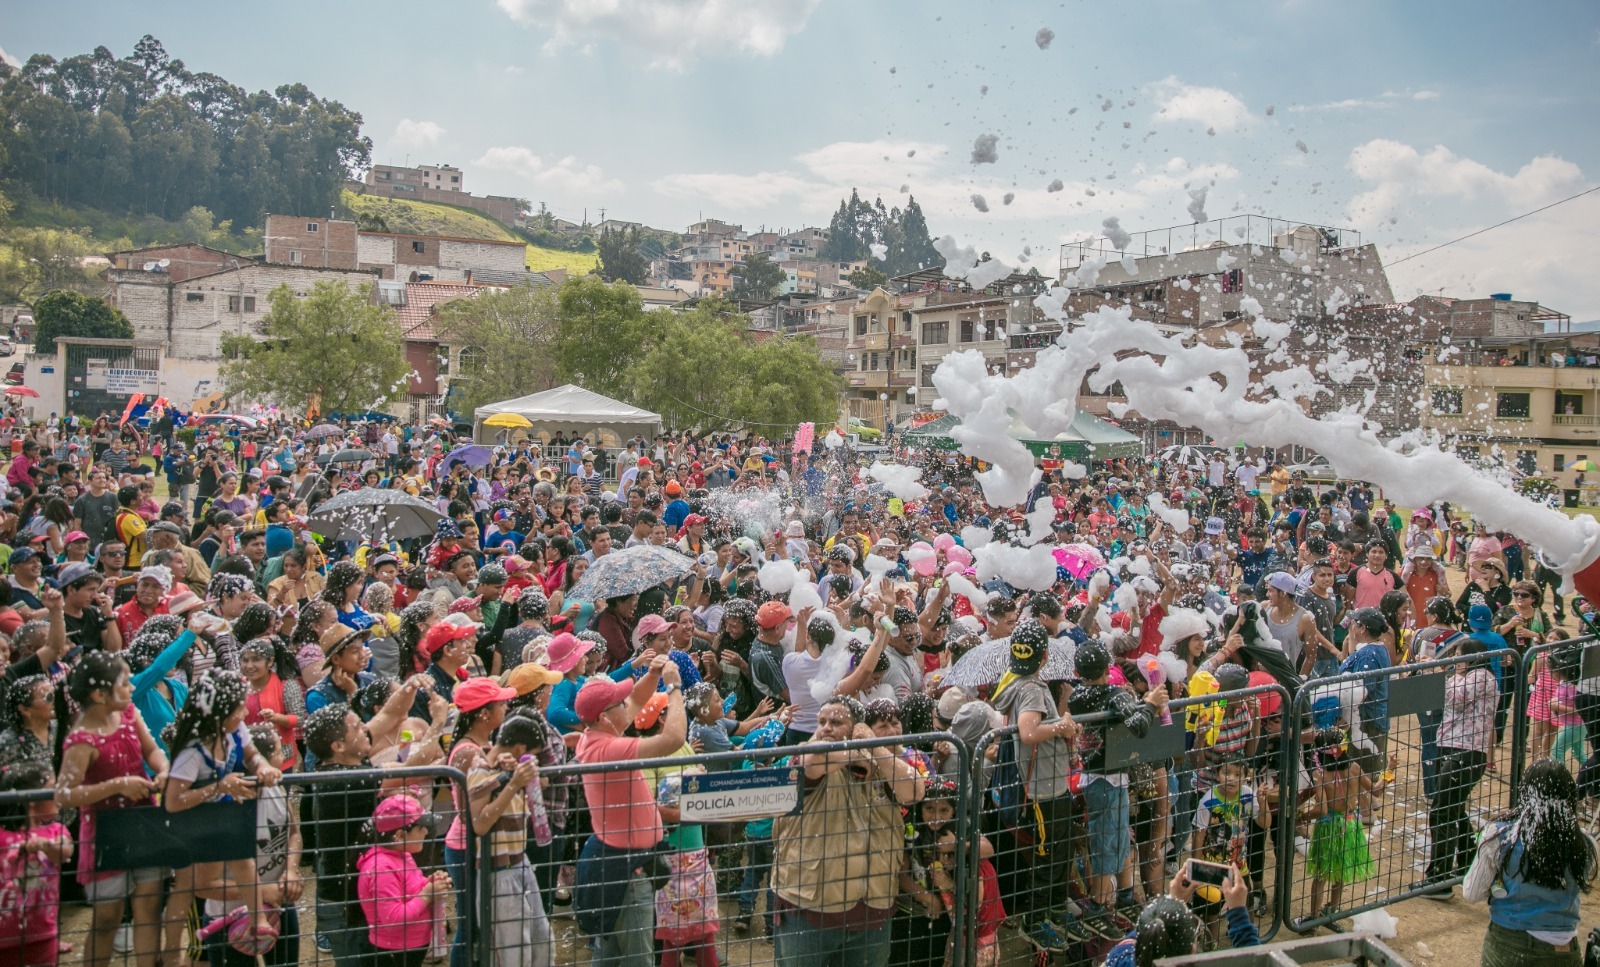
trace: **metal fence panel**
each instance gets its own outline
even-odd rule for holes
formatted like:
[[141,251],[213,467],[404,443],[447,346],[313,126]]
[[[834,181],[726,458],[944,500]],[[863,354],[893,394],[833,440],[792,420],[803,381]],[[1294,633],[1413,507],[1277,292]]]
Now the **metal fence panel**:
[[[945,967],[964,967],[967,937],[976,921],[969,882],[970,752],[950,733],[928,733],[603,763],[573,763],[541,771],[542,781],[566,780],[581,794],[565,832],[553,836],[548,857],[531,868],[540,886],[567,881],[562,866],[572,869],[572,888],[547,907],[555,939],[554,964],[685,965],[692,959],[701,964],[814,964],[836,951],[848,964],[885,945],[890,967]],[[648,792],[664,823],[663,850],[648,844],[603,843],[593,833],[592,811],[617,788],[620,783],[635,798]],[[518,936],[521,928],[509,929],[503,891],[486,881],[479,892],[484,906],[478,963],[518,963],[495,938]],[[944,774],[955,780],[937,807],[925,800],[901,807],[869,756],[876,754],[904,765],[883,766],[916,783]],[[821,780],[803,783],[791,756],[838,757]],[[763,814],[792,805],[794,811],[775,817]],[[485,861],[484,878],[501,875]]]
[[[1127,857],[1114,885],[1119,892],[1134,887],[1135,903],[1114,903],[1109,911],[1086,906],[1095,848],[1089,837],[1089,813],[1105,808],[1101,798],[1078,782],[1055,801],[1031,803],[1020,793],[1027,780],[1027,758],[1014,725],[988,732],[973,750],[972,828],[991,846],[995,877],[1011,929],[1001,932],[995,950],[982,957],[975,942],[966,951],[974,963],[1018,964],[1059,950],[1071,961],[1095,961],[1127,932],[1143,901],[1165,892],[1169,881],[1190,858],[1214,854],[1245,869],[1250,888],[1250,914],[1262,937],[1269,940],[1278,930],[1279,863],[1268,860],[1268,846],[1281,855],[1283,847],[1275,795],[1254,798],[1262,778],[1273,781],[1289,757],[1282,711],[1291,699],[1283,687],[1272,685],[1169,702],[1167,717],[1140,738],[1102,714],[1075,717],[1081,727],[1104,729],[1107,768],[1129,771],[1127,814],[1119,833],[1127,842]],[[1261,722],[1253,751],[1242,757],[1241,789],[1235,798],[1201,795],[1216,778],[1192,746],[1193,721],[1208,722],[1203,716],[1229,707],[1252,709]],[[1220,892],[1196,900],[1195,907],[1219,944],[1226,933]],[[1197,836],[1194,823],[1204,798],[1207,802],[1208,830]],[[1263,824],[1241,813],[1257,800],[1266,816]],[[1052,834],[1063,849],[1057,853],[1051,845]],[[1113,806],[1120,813],[1121,795]]]
[[[1553,757],[1575,771],[1582,793],[1595,796],[1600,772],[1600,646],[1595,635],[1547,642],[1530,648],[1522,656],[1514,705],[1515,749],[1519,750],[1512,763],[1513,805],[1526,766],[1540,758]],[[1600,828],[1600,807],[1588,817],[1586,827],[1593,836]]]
[[[443,766],[288,773],[278,787],[260,790],[255,802],[212,802],[176,814],[147,801],[123,807],[58,808],[55,787],[0,792],[0,868],[12,889],[0,890],[0,920],[17,925],[17,935],[0,937],[0,963],[131,963],[136,958],[249,965],[368,963],[373,955],[372,927],[361,910],[370,904],[380,911],[381,940],[401,939],[448,956],[453,922],[466,943],[474,936],[470,858],[463,901],[442,883],[431,900],[397,896],[393,887],[416,889],[433,871],[444,877],[436,838],[413,832],[372,840],[370,826],[378,800],[409,790],[424,798],[415,809],[394,814],[422,816],[433,807],[434,791],[465,790],[463,774]],[[362,856],[381,845],[391,877],[372,875]],[[258,913],[271,932],[253,929]],[[415,840],[415,853],[401,840]],[[324,936],[331,950],[318,949]]]
[[[1520,756],[1517,727],[1505,728],[1520,676],[1516,652],[1505,650],[1311,680],[1297,692],[1288,721],[1294,766],[1285,769],[1284,800],[1298,805],[1292,847],[1279,851],[1279,905],[1285,926],[1301,932],[1415,896],[1448,892],[1463,876],[1475,845],[1473,820],[1497,814],[1510,807],[1512,766]],[[1329,727],[1345,731],[1344,750],[1335,749]],[[1487,666],[1500,662],[1500,680]]]

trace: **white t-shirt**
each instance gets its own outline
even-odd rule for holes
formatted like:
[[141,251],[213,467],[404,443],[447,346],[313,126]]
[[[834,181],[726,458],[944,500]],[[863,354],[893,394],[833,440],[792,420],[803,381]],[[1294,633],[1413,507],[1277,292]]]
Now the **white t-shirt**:
[[178,751],[172,762],[169,774],[171,778],[190,782],[191,787],[204,788],[215,784],[234,772],[243,772],[243,751],[252,742],[248,729],[241,724],[230,738],[228,757],[224,760],[216,760],[204,749],[197,745],[188,745]]
[[812,685],[822,671],[822,659],[803,652],[792,652],[784,656],[781,667],[788,690],[793,713],[790,726],[797,731],[810,733],[816,730],[818,712],[822,703],[813,695]]
[[1225,472],[1226,468],[1224,461],[1215,458],[1209,462],[1208,471],[1208,482],[1211,487],[1220,487],[1224,485]]
[[1240,465],[1235,474],[1236,481],[1247,490],[1254,489],[1261,470],[1253,464],[1247,463]]

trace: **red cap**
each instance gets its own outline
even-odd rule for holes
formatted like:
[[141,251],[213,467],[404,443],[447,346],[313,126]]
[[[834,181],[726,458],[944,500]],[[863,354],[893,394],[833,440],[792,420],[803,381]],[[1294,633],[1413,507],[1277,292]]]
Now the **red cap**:
[[437,651],[449,643],[476,634],[475,628],[467,625],[459,625],[444,620],[431,627],[418,644],[418,651],[425,660],[431,661]]
[[759,626],[765,629],[776,628],[793,617],[793,613],[788,606],[778,601],[768,601],[761,605],[757,612],[756,621]]
[[454,687],[452,695],[453,704],[462,712],[471,712],[494,702],[507,701],[518,696],[514,688],[504,687],[492,678],[484,677],[476,677],[460,683]]
[[593,723],[608,709],[624,702],[633,690],[633,684],[631,680],[615,682],[603,676],[597,676],[586,681],[579,691],[574,701],[574,709],[580,720],[587,723]]
[[386,835],[425,822],[430,814],[416,799],[409,795],[397,794],[385,799],[377,805],[373,818],[373,827],[379,835]]

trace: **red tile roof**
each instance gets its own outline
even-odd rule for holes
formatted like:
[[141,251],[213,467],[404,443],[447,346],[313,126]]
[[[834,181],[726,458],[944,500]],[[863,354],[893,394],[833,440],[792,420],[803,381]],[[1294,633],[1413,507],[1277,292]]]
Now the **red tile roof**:
[[481,286],[458,283],[432,282],[412,282],[406,284],[406,305],[396,310],[396,320],[405,341],[438,342],[439,337],[433,328],[434,309],[437,305],[457,299],[473,297],[483,290]]

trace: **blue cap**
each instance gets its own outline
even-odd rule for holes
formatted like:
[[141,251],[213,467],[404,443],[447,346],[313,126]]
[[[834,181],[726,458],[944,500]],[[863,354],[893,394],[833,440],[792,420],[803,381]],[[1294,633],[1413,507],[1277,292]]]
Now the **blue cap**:
[[1493,613],[1487,604],[1473,604],[1468,611],[1468,623],[1470,628],[1475,631],[1484,631],[1489,629],[1492,622]]

